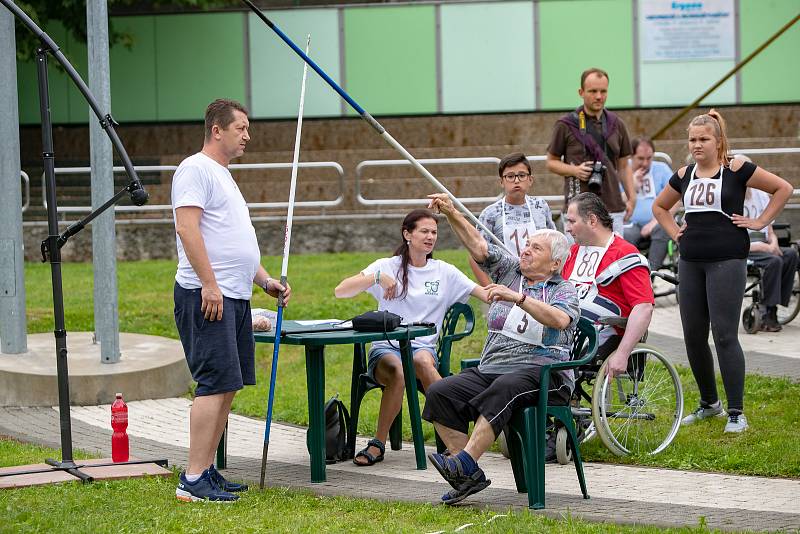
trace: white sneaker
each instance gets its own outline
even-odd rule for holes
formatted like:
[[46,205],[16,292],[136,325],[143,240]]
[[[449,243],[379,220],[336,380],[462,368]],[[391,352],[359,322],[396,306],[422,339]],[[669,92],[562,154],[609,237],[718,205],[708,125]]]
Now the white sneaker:
[[746,417],[742,414],[733,414],[728,416],[728,421],[723,432],[728,433],[740,433],[747,429],[748,425]]
[[684,425],[690,425],[702,420],[712,417],[723,417],[726,415],[719,400],[708,407],[700,406],[692,413],[682,419],[681,424]]

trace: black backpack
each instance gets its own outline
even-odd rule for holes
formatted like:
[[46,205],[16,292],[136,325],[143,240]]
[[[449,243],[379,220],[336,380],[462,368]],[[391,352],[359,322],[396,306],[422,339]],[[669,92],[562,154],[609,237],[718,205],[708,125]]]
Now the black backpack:
[[[326,464],[331,464],[346,460],[352,457],[352,453],[348,454],[347,442],[350,423],[350,415],[343,402],[338,399],[338,394],[326,402],[324,409],[325,425]],[[307,445],[310,451],[309,439],[311,438],[307,432]]]

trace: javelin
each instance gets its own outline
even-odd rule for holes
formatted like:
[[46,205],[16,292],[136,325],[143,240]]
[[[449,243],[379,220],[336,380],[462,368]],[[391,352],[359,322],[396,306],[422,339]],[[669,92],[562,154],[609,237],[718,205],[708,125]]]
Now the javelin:
[[448,195],[456,207],[477,225],[498,245],[507,252],[510,252],[502,241],[498,238],[483,224],[440,182],[412,155],[397,141],[390,135],[380,123],[358,104],[312,60],[260,10],[249,0],[242,1],[291,48],[302,58],[304,62],[318,73],[369,125],[407,160],[439,191]]
[[[292,222],[297,179],[300,143],[308,66],[304,65],[301,88],[300,100],[292,165],[287,220],[285,228],[284,245],[280,282],[284,288],[287,284],[287,276],[292,226]],[[273,408],[276,380],[284,303],[284,295],[282,291],[278,297],[278,306],[275,333],[274,347],[271,370],[270,385],[267,410],[259,488],[264,489],[266,464],[268,455],[270,431]],[[306,55],[310,46],[310,33],[307,38]]]

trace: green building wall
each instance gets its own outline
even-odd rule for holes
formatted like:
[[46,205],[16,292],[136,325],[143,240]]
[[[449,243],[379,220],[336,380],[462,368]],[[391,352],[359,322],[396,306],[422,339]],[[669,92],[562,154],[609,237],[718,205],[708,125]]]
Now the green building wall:
[[[609,107],[681,106],[691,101],[728,71],[736,61],[644,63],[638,60],[635,24],[646,0],[540,0],[475,3],[426,3],[278,10],[267,13],[301,48],[311,33],[311,57],[363,107],[375,115],[496,112],[565,109],[578,106],[579,72],[591,66],[605,68],[610,76]],[[134,43],[131,49],[118,45],[111,50],[112,110],[117,121],[134,122],[201,120],[206,104],[217,97],[235,98],[249,105],[253,118],[279,119],[296,116],[303,63],[253,13],[237,12],[114,17],[114,28],[132,34]],[[708,98],[707,104],[800,102],[800,70],[795,67],[800,46],[799,23]],[[737,58],[742,59],[800,11],[800,0],[738,0]],[[50,65],[50,95],[53,120],[57,123],[86,123],[90,111],[65,75]],[[346,105],[314,72],[309,73],[305,112],[309,118],[353,115]],[[33,63],[17,65],[21,124],[39,123],[36,75]],[[59,24],[46,28],[81,74],[86,74],[86,44],[76,42]]]

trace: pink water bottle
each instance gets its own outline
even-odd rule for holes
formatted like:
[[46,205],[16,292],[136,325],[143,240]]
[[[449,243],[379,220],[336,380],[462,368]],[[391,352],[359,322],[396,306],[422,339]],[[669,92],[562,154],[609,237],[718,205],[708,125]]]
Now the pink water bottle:
[[116,393],[116,399],[111,407],[111,424],[113,429],[112,442],[112,462],[125,462],[129,460],[129,440],[126,431],[128,424],[128,409],[123,399],[122,393]]

